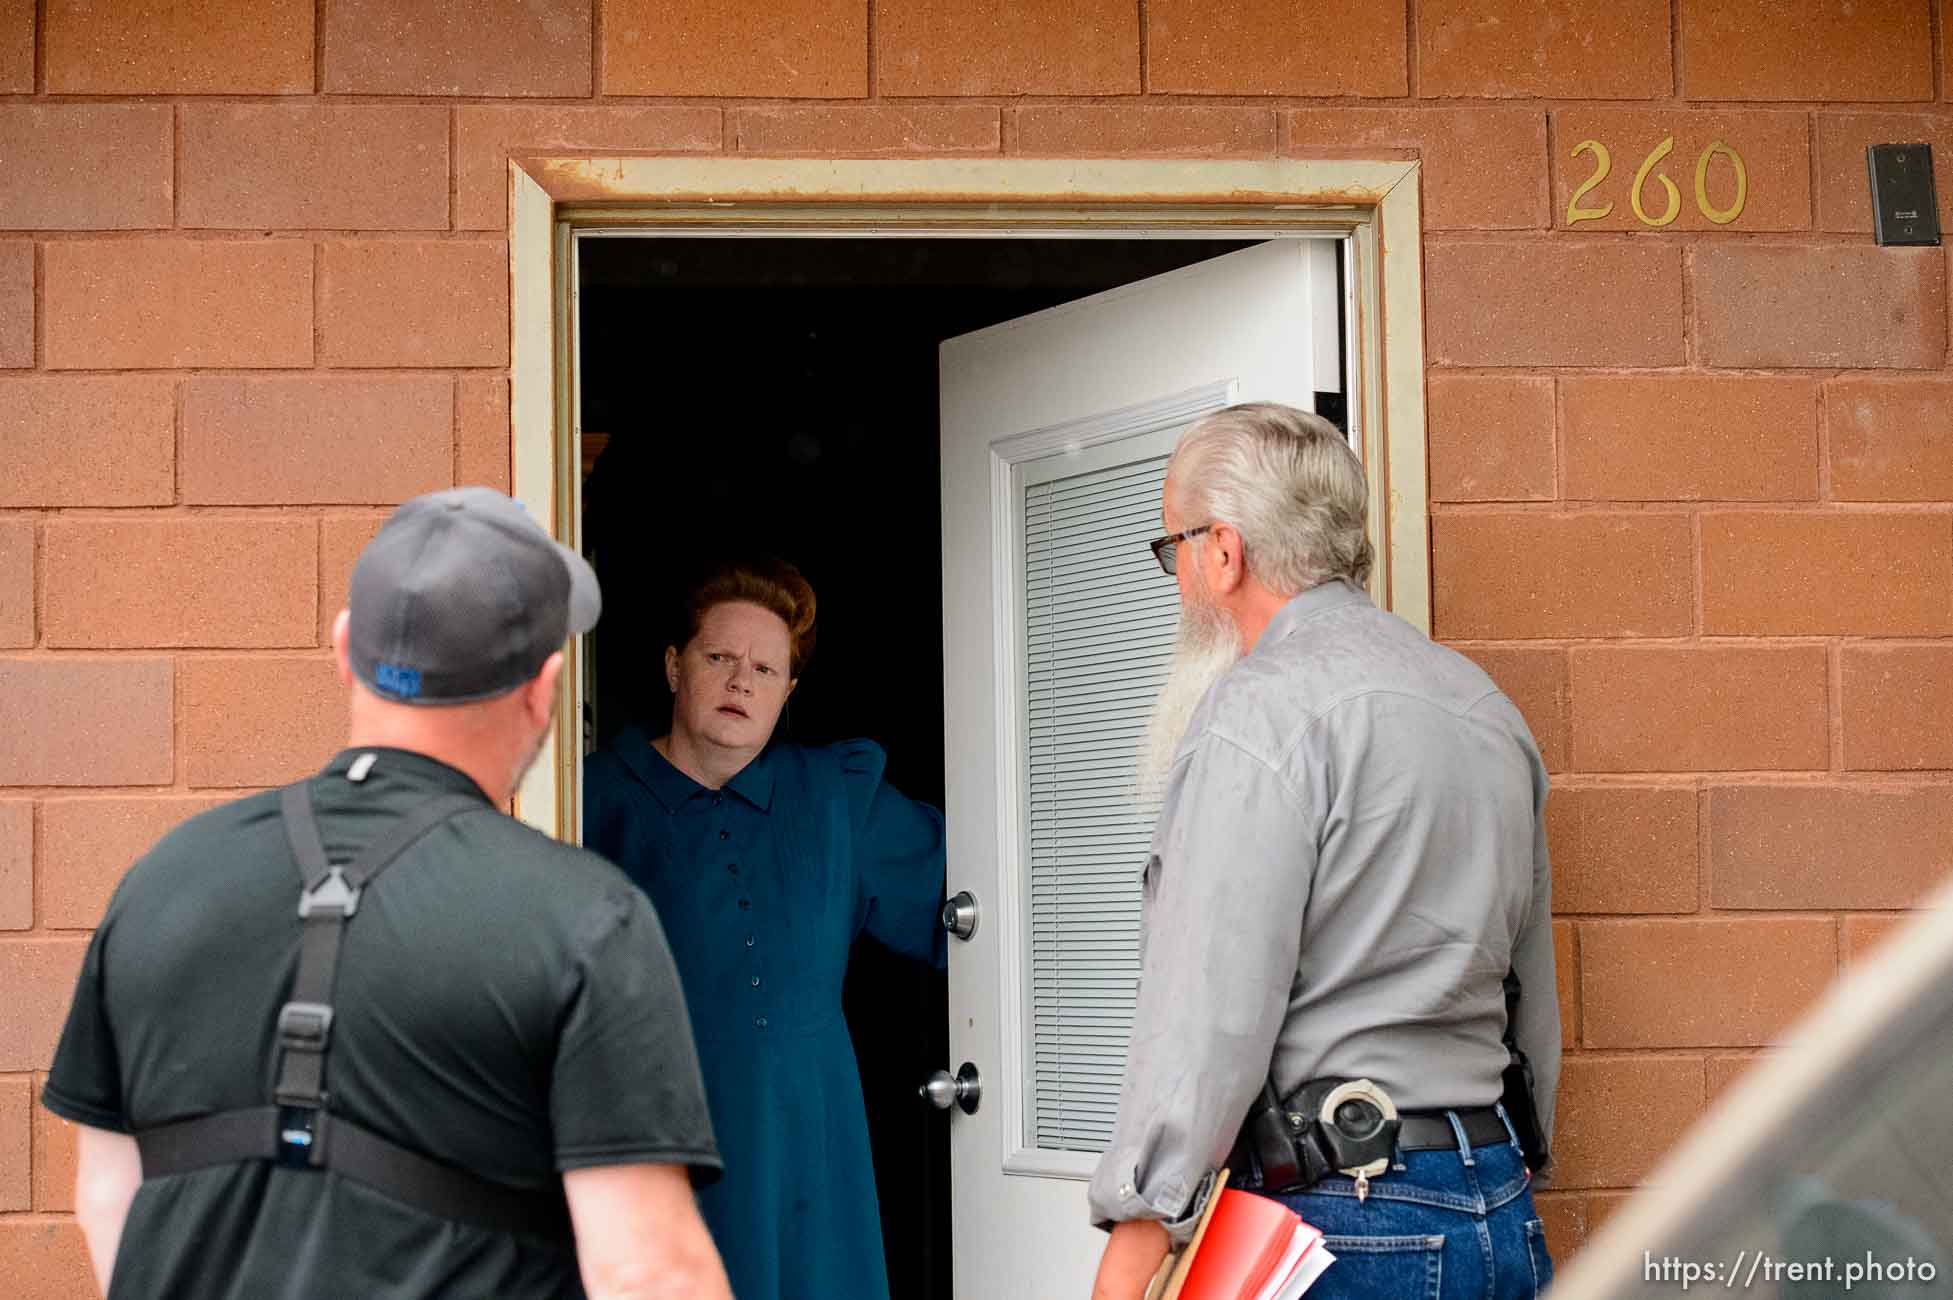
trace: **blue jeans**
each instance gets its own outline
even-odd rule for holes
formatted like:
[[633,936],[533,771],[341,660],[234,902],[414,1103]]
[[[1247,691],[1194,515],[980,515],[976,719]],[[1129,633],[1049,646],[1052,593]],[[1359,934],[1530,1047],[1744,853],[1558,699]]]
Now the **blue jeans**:
[[1399,1152],[1389,1172],[1370,1181],[1367,1200],[1358,1201],[1351,1178],[1330,1175],[1306,1192],[1275,1195],[1325,1234],[1325,1243],[1337,1260],[1309,1291],[1306,1300],[1371,1297],[1405,1300],[1503,1300],[1541,1295],[1552,1278],[1552,1266],[1531,1192],[1529,1175],[1516,1142],[1500,1142],[1475,1148]]

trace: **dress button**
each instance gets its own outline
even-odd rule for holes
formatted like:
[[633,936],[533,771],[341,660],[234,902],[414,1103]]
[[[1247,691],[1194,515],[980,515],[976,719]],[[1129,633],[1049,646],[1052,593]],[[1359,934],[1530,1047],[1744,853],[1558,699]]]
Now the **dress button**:
[[755,1019],[754,1023],[757,1028],[762,1029],[767,1028],[768,1024],[767,1018],[762,1016]]
[[756,936],[750,934],[745,937],[745,946],[751,948],[755,946],[756,942]]
[[761,986],[761,977],[757,975],[753,975],[750,980],[751,987],[757,988]]

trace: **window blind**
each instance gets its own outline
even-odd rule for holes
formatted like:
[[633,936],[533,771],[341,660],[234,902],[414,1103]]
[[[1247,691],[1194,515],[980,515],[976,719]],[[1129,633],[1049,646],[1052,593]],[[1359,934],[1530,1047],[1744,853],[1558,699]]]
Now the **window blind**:
[[1029,1144],[1043,1150],[1099,1152],[1109,1143],[1125,1061],[1139,971],[1140,882],[1156,809],[1141,804],[1134,792],[1134,760],[1150,707],[1167,674],[1178,620],[1177,585],[1161,574],[1145,543],[1160,533],[1159,505],[1167,458],[1162,455],[1025,486],[1022,497],[1027,716],[1026,806],[1029,916]]

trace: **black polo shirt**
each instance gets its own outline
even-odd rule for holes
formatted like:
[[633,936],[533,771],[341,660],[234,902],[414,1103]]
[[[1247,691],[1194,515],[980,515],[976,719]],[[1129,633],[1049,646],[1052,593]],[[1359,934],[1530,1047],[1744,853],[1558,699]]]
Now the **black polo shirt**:
[[[345,933],[333,1002],[336,1012],[326,1085],[333,1109],[393,1141],[507,1186],[541,1190],[575,1167],[644,1162],[681,1163],[708,1177],[720,1168],[682,992],[659,921],[643,895],[604,858],[552,840],[500,813],[467,775],[418,753],[380,749],[346,751],[311,781],[321,836],[329,858],[344,862],[422,800],[458,791],[482,798],[482,808],[446,821],[410,848],[366,890]],[[124,1132],[271,1101],[276,1013],[291,989],[299,946],[299,876],[272,791],[233,802],[184,823],[141,858],[121,881],[90,947],[43,1098],[51,1111],[86,1125]],[[144,1181],[131,1207],[114,1272],[111,1297],[580,1297],[574,1254],[544,1241],[442,1220],[338,1175],[246,1162]],[[348,772],[364,753],[377,755],[359,783]]]

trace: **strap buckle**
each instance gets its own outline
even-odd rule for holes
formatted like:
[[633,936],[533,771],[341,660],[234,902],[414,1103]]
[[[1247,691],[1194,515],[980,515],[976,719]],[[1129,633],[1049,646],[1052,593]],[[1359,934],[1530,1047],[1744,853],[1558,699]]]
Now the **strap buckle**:
[[334,1018],[333,1007],[322,1003],[293,1001],[284,1004],[279,1013],[277,1028],[281,1046],[287,1050],[324,1051]]
[[321,1140],[323,1133],[323,1113],[318,1107],[286,1105],[278,1109],[276,1161],[280,1165],[297,1168],[312,1168],[323,1164],[324,1156]]
[[341,866],[330,866],[326,877],[317,886],[301,893],[298,908],[299,918],[308,918],[316,911],[334,912],[342,919],[350,918],[356,912],[361,890],[348,881]]

